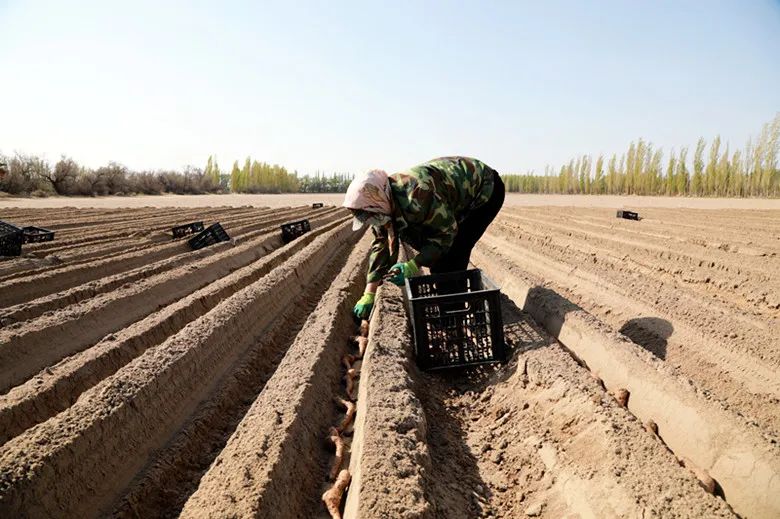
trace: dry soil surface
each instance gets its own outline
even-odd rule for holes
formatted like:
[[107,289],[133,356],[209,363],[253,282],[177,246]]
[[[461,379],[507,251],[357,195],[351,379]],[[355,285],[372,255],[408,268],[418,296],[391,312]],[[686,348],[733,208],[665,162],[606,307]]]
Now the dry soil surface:
[[[471,260],[503,288],[503,328],[509,351],[507,363],[445,372],[418,370],[400,288],[381,287],[367,339],[353,340],[359,329],[349,312],[362,291],[370,235],[352,232],[347,211],[334,207],[293,206],[289,196],[281,207],[256,207],[246,201],[226,207],[43,208],[2,207],[0,219],[54,229],[55,241],[24,246],[22,257],[0,259],[0,517],[330,517],[320,497],[338,480],[346,495],[335,496],[344,517],[730,517],[773,518],[780,516],[780,289],[780,210],[645,208],[640,221],[621,220],[607,207],[519,207],[511,200],[475,249]],[[196,251],[170,235],[170,227],[192,221],[221,222],[231,239]],[[284,244],[279,225],[304,218],[311,222],[311,232]],[[137,200],[225,201],[225,197],[150,197]],[[340,459],[336,462],[333,437],[338,437]],[[49,204],[70,199],[29,200]]]

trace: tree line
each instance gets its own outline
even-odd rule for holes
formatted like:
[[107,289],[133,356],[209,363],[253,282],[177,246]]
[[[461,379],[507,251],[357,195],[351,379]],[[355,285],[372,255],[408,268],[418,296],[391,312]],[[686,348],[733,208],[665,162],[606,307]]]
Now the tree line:
[[[243,167],[239,167],[238,161],[234,162],[230,177],[230,188],[232,192],[241,193],[312,193],[345,192],[353,177],[348,174],[338,173],[327,175],[317,171],[314,176],[307,175],[299,177],[297,171],[289,172],[285,167],[251,160],[249,156],[244,162]],[[212,167],[212,158],[210,157],[205,171],[208,172],[218,168],[215,160]]]
[[[660,195],[675,196],[780,197],[780,170],[777,165],[780,149],[780,112],[772,121],[764,125],[759,137],[742,148],[732,150],[717,137],[708,144],[702,137],[689,157],[688,147],[673,150],[665,159],[663,150],[642,139],[631,143],[625,153],[606,156],[580,155],[556,170],[548,166],[543,175],[527,174],[501,174],[508,191],[528,193]],[[88,196],[173,193],[180,194],[225,193],[310,193],[345,192],[353,177],[347,173],[326,174],[318,172],[313,175],[300,176],[282,166],[246,158],[242,167],[237,160],[228,174],[221,170],[215,157],[209,156],[205,169],[190,166],[181,170],[133,171],[115,161],[96,169],[87,168],[64,156],[53,165],[39,157],[17,153],[11,157],[0,155],[0,191],[15,195],[46,196],[50,194]]]
[[209,156],[205,169],[189,166],[182,170],[134,171],[116,162],[95,169],[84,167],[67,156],[52,164],[40,157],[18,153],[10,157],[0,154],[0,192],[21,196],[41,196],[58,195],[65,196],[154,195],[168,193],[175,194],[244,193],[345,192],[353,176],[345,174],[326,175],[318,172],[313,176],[298,176],[297,172],[290,173],[284,167],[247,159],[241,168],[236,161],[230,174],[222,172],[215,157]]
[[708,146],[703,138],[699,138],[690,163],[688,148],[673,149],[665,160],[663,150],[642,139],[630,143],[628,150],[620,155],[614,154],[609,157],[600,155],[594,160],[591,155],[583,155],[571,160],[556,171],[548,166],[544,175],[502,175],[508,191],[528,193],[660,195],[675,196],[768,197],[780,197],[780,170],[777,165],[780,148],[780,112],[773,120],[765,125],[755,142],[750,140],[743,149],[732,150],[717,137]]
[[247,157],[242,168],[237,161],[234,162],[230,177],[230,188],[232,192],[239,193],[287,193],[298,192],[299,186],[297,175],[291,173],[285,168],[276,164],[272,165],[264,162],[253,161]]
[[74,196],[95,196],[144,194],[151,195],[164,193],[191,194],[215,193],[223,191],[223,186],[217,179],[207,176],[198,168],[188,167],[180,171],[167,170],[149,171],[133,171],[123,165],[113,162],[95,169],[84,167],[69,157],[63,157],[53,165],[44,159],[36,156],[16,153],[13,157],[0,156],[0,191],[13,195],[47,196],[51,195]]

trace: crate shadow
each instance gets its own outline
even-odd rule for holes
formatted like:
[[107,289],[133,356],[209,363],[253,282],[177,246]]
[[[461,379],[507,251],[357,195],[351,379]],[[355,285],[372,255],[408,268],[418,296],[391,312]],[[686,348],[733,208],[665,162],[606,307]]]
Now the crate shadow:
[[555,338],[548,335],[533,319],[528,313],[521,309],[507,296],[501,293],[501,302],[504,338],[506,349],[506,362],[454,368],[450,368],[431,373],[454,388],[462,388],[462,391],[481,391],[494,384],[500,383],[510,378],[516,370],[518,355],[533,350],[546,347],[556,342]]

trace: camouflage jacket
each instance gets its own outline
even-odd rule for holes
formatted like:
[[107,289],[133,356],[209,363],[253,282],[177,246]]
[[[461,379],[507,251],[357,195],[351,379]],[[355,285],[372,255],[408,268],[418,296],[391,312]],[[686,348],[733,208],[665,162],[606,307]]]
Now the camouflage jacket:
[[[494,181],[494,171],[479,160],[465,157],[442,157],[416,166],[407,171],[389,175],[393,207],[391,226],[373,230],[375,237],[370,252],[367,281],[372,282],[380,280],[398,258],[399,238],[420,252],[414,259],[418,266],[430,266],[436,263],[440,257],[448,251],[458,231],[458,225],[471,210],[484,204],[492,196]],[[391,234],[396,237],[391,240]]]

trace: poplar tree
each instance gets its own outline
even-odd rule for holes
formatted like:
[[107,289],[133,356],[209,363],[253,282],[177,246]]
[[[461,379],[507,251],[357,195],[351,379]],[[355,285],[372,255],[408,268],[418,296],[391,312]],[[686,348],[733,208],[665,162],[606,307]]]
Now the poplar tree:
[[625,171],[623,185],[623,192],[627,194],[633,194],[634,190],[633,177],[636,159],[636,147],[633,141],[630,143],[626,158]]
[[[645,194],[657,194],[661,192],[663,188],[662,177],[662,168],[663,152],[660,148],[651,153],[653,154],[648,153],[649,161],[647,185]],[[652,149],[648,146],[648,152]]]
[[582,175],[584,179],[584,189],[582,193],[591,194],[591,182],[592,158],[588,155],[583,156],[582,165]]
[[600,154],[596,161],[594,176],[592,193],[598,194],[602,194],[604,191],[604,170],[603,172],[604,159],[603,154]]
[[220,186],[220,177],[221,173],[215,157],[209,155],[206,167],[203,173],[205,178],[209,180],[214,186]]
[[577,161],[574,165],[574,193],[582,193],[585,188],[585,180],[582,175],[582,157],[577,157]]
[[680,151],[679,157],[677,161],[675,177],[677,194],[682,195],[688,194],[689,184],[689,174],[687,168],[687,155],[688,149],[684,146]]
[[619,164],[618,173],[617,177],[618,185],[617,193],[621,193],[621,194],[626,192],[625,179],[626,164],[627,162],[626,155],[625,153],[621,155],[621,159]]
[[204,176],[211,179],[213,166],[212,161],[212,157],[210,154],[207,161],[207,164],[204,170]]
[[730,167],[731,174],[729,188],[730,195],[740,197],[744,196],[744,182],[743,163],[740,150],[736,149],[732,155]]
[[608,164],[607,181],[607,188],[606,192],[609,194],[615,194],[617,189],[617,177],[618,173],[617,168],[617,154],[613,153],[612,157],[610,159]]
[[697,144],[694,156],[694,171],[692,176],[690,194],[697,196],[701,196],[703,187],[703,174],[704,168],[703,155],[704,149],[706,145],[704,139],[700,138]]
[[641,183],[642,177],[642,173],[646,166],[647,146],[641,137],[637,143],[635,156],[634,159],[634,165],[632,173],[632,189],[635,194],[642,194],[642,187]]
[[717,192],[717,165],[719,157],[720,137],[717,135],[710,146],[709,159],[705,172],[705,176],[703,188],[703,195],[710,195]]
[[666,172],[665,183],[665,191],[666,195],[674,195],[676,190],[675,174],[676,168],[676,163],[675,152],[673,148],[670,154]]
[[250,186],[251,165],[251,161],[250,157],[247,157],[244,164],[240,174],[240,188],[241,192],[247,192]]
[[715,181],[715,194],[718,196],[724,196],[729,194],[730,178],[731,173],[730,169],[729,152],[729,147],[727,145],[716,166]]
[[238,161],[234,161],[233,167],[231,171],[230,178],[230,183],[231,191],[236,193],[241,192],[240,183],[240,179],[241,171],[239,167]]
[[215,156],[213,161],[212,172],[212,176],[216,185],[220,185],[222,173],[219,167],[216,156]]

